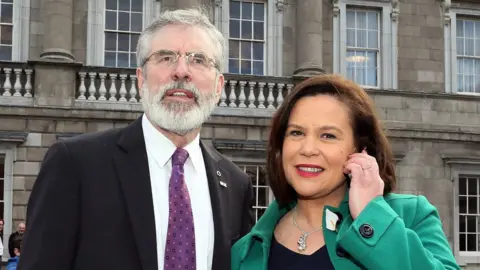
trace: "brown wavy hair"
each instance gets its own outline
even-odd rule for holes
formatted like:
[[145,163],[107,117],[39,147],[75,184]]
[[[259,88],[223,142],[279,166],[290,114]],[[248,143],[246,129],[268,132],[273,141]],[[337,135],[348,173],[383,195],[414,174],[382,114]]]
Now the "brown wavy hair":
[[286,131],[291,112],[296,103],[302,98],[320,95],[330,95],[346,105],[349,109],[349,113],[355,141],[355,148],[361,150],[367,148],[368,154],[376,158],[379,168],[379,173],[384,182],[384,195],[393,191],[396,183],[394,162],[392,150],[386,135],[378,117],[375,112],[373,102],[364,89],[363,89],[355,83],[339,75],[318,75],[305,80],[295,86],[291,93],[287,96],[282,104],[275,113],[272,119],[267,151],[267,171],[269,184],[277,201],[282,208],[295,201],[297,197],[293,188],[287,182],[283,168],[282,159],[282,151]]

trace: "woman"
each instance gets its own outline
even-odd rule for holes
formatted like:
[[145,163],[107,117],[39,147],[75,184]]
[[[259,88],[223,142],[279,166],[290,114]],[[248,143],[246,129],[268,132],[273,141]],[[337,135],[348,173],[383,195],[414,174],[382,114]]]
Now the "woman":
[[392,194],[395,184],[395,171],[392,151],[374,110],[374,104],[365,91],[352,82],[335,75],[323,75],[308,79],[297,85],[274,116],[268,146],[267,169],[269,183],[276,199],[270,206],[249,234],[238,241],[232,249],[232,270],[345,269],[387,269],[392,270],[423,269],[460,269],[456,263],[444,234],[437,210],[422,196]]

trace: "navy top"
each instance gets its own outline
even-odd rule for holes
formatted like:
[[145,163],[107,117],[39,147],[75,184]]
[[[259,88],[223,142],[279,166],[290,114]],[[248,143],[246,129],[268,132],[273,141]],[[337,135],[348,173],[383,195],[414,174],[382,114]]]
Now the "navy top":
[[297,253],[289,249],[278,243],[275,237],[272,237],[272,241],[268,263],[268,270],[316,270],[320,269],[325,270],[334,270],[334,266],[333,266],[329,257],[327,249],[325,245],[310,255],[305,255]]

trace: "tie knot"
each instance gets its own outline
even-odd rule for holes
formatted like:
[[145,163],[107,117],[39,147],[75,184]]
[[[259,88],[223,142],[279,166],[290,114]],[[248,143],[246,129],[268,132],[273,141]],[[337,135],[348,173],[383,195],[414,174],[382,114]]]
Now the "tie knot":
[[181,148],[177,148],[172,157],[172,164],[175,165],[184,165],[189,155],[187,151]]

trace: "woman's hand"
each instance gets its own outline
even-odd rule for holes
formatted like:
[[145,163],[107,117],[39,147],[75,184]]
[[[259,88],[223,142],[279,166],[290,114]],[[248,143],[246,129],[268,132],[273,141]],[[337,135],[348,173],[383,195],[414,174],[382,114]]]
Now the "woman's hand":
[[360,153],[355,153],[350,155],[343,172],[351,175],[351,181],[349,193],[349,207],[352,218],[356,219],[361,212],[371,200],[378,196],[383,195],[384,183],[379,174],[379,169],[378,164],[375,158],[367,154],[365,149]]

